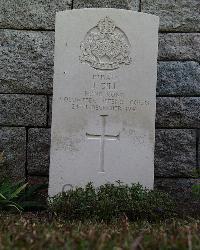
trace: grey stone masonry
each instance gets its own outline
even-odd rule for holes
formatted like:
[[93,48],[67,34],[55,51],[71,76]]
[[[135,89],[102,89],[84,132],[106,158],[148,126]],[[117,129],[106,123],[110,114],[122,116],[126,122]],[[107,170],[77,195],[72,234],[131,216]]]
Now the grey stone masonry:
[[184,62],[176,62],[171,61],[167,62],[159,62],[158,67],[158,72],[157,91],[157,95],[165,95],[170,96],[174,95],[185,96],[194,96],[198,95],[200,96],[200,64],[197,62],[190,61]]
[[46,96],[42,96],[26,95],[11,94],[3,95],[5,94],[0,94],[0,125],[9,126],[44,126],[46,125],[47,115],[47,100]]
[[169,193],[172,197],[174,197],[177,204],[177,211],[184,217],[193,216],[197,217],[196,216],[198,213],[199,215],[200,205],[199,199],[195,199],[194,194],[193,196],[192,190],[195,185],[200,185],[200,180],[199,178],[195,179],[189,178],[188,179],[184,178],[156,178],[155,181],[155,185],[154,185],[156,189]]
[[0,28],[25,29],[38,29],[53,30],[55,21],[55,13],[62,10],[71,9],[72,0],[0,0]]
[[156,136],[155,159],[155,176],[160,177],[192,177],[196,176],[196,131],[188,129],[156,129]]
[[[155,181],[155,185],[154,183],[155,188],[163,191],[168,193],[173,197],[180,203],[182,203],[182,208],[187,211],[187,213],[194,209],[197,212],[199,212],[200,206],[199,200],[195,199],[193,199],[192,188],[195,185],[200,185],[200,179],[198,178],[187,178],[189,179],[183,178],[156,178]],[[191,204],[191,202],[192,201],[195,203]]]
[[160,34],[159,37],[159,60],[187,60],[192,61],[192,60],[200,62],[200,34],[198,33],[168,33],[164,34]]
[[157,104],[156,123],[157,127],[166,127],[170,128],[177,127],[196,128],[200,128],[200,97],[157,97]]
[[180,126],[180,119],[181,113],[180,115],[181,109],[180,98],[178,97],[157,97],[156,108],[156,126],[159,127],[166,127],[168,128],[173,127],[171,128]]
[[14,179],[20,179],[20,180],[25,178],[25,172],[26,150],[26,132],[25,128],[9,128],[5,127],[0,129],[0,181],[4,178],[10,177]]
[[186,98],[188,97],[184,97],[180,99],[182,99],[181,108],[182,106],[181,111],[182,115],[181,116],[180,126],[189,127],[191,127],[200,128],[200,97],[194,97]]
[[144,12],[154,14],[160,16],[160,29],[163,31],[178,31],[193,32],[200,31],[200,1],[198,0],[145,0],[141,0],[141,11]]
[[141,0],[100,0],[73,0],[73,8],[110,8],[114,8],[127,9],[134,10],[138,11],[139,9],[139,1]]
[[0,93],[52,93],[53,61],[54,39],[54,32],[42,32],[26,31],[4,30],[0,30],[1,43],[0,62]]
[[28,158],[28,162],[27,166],[28,174],[47,175],[48,175],[49,169],[49,157],[50,151],[49,153],[50,145],[50,129],[40,128],[32,128],[28,130],[28,152],[27,154]]

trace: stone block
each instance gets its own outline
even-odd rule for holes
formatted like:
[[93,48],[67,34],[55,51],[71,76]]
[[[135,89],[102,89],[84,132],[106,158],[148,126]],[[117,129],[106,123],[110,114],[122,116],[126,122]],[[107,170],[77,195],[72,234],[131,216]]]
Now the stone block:
[[95,0],[74,0],[73,3],[73,8],[77,9],[80,8],[117,8],[122,9],[139,10],[139,0],[101,0],[103,1]]
[[47,118],[46,119],[47,113],[47,100],[46,96],[38,95],[40,96],[34,95],[29,95],[7,94],[0,94],[0,125],[9,126],[45,126]]
[[199,63],[190,61],[186,62],[174,62],[171,61],[167,62],[159,62],[158,67],[158,72],[157,91],[157,95],[163,95],[167,96],[167,95],[192,96],[200,95],[200,67]]
[[185,97],[181,98],[181,121],[180,119],[181,126],[188,127],[200,128],[200,97]]
[[159,60],[181,60],[200,61],[200,34],[198,33],[169,33],[165,34],[160,34],[159,37]]
[[187,178],[156,178],[155,181],[154,185],[156,189],[169,193],[172,196],[178,200],[176,201],[183,202],[190,201],[193,199],[192,192],[192,186],[198,184],[199,186],[200,182],[200,179],[198,178],[195,179],[191,178],[185,179]]
[[1,28],[22,29],[40,29],[50,30],[54,29],[55,17],[56,12],[68,9],[71,9],[72,0],[28,0],[1,0],[0,5],[0,13],[1,19],[0,26]]
[[27,163],[28,174],[35,175],[33,174],[42,175],[48,175],[49,165],[50,135],[50,129],[42,128],[32,128],[28,130],[28,165]]
[[25,178],[25,172],[26,150],[26,132],[25,128],[15,128],[1,127],[0,130],[0,142],[1,140],[0,147],[0,180],[7,177],[20,180]]
[[52,93],[53,73],[53,61],[54,39],[54,32],[46,32],[6,30],[0,30],[1,44],[1,56],[0,79],[0,93],[39,93],[50,94]]
[[188,129],[157,129],[156,132],[155,158],[155,177],[191,177],[196,176],[197,172],[196,171],[196,131]]
[[189,178],[156,178],[155,181],[155,189],[165,192],[169,193],[171,197],[173,197],[176,202],[177,206],[176,211],[182,217],[188,218],[188,216],[195,217],[197,217],[199,213],[200,208],[200,204],[199,199],[194,197],[192,190],[194,185],[200,185],[200,180],[199,178],[195,179]]
[[157,15],[160,17],[160,29],[163,31],[170,31],[199,32],[200,30],[200,12],[199,14],[200,6],[200,1],[198,0],[173,0],[169,1],[163,0],[141,0],[141,11],[144,12]]
[[175,127],[196,128],[200,128],[200,97],[157,97],[157,105],[156,122],[156,126],[160,128],[160,127],[171,128]]
[[165,127],[169,128],[172,127],[176,127],[180,126],[181,112],[181,102],[179,97],[157,97],[156,112],[156,126],[159,127]]

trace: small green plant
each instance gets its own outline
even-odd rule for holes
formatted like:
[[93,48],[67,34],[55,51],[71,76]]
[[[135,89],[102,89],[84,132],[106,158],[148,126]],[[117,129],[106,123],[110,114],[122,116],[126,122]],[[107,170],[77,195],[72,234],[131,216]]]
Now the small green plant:
[[191,176],[194,178],[199,178],[200,176],[200,170],[196,168],[192,170]]
[[200,184],[197,184],[192,186],[192,191],[193,197],[198,198],[196,199],[200,199]]
[[18,202],[17,201],[17,200],[22,192],[26,188],[27,184],[27,183],[22,184],[21,182],[14,184],[10,181],[9,180],[5,180],[0,183],[0,207],[1,209],[14,208],[18,210],[18,211],[22,210],[22,208]]
[[13,181],[6,179],[1,182],[0,183],[0,209],[3,210],[7,210],[14,209],[19,211],[32,209],[33,208],[43,208],[45,207],[45,203],[40,201],[36,201],[35,196],[39,191],[47,187],[47,185],[46,184],[42,184],[38,185],[28,186],[28,184],[23,181],[17,182],[18,183],[13,183]]
[[118,182],[118,185],[110,184],[106,184],[96,188],[90,183],[83,188],[78,186],[76,189],[61,193],[53,198],[49,202],[50,210],[57,216],[59,216],[65,219],[74,220],[74,219],[83,220],[91,219],[103,221],[110,221],[125,216],[131,221],[134,221],[144,219],[151,221],[162,218],[166,218],[173,215],[175,206],[173,201],[167,194],[156,191],[146,189],[138,184],[133,184],[130,186]]

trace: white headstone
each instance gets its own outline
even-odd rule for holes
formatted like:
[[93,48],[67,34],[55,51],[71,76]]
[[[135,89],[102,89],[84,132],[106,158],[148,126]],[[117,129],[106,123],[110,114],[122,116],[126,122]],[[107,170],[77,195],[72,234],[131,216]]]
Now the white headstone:
[[152,188],[154,180],[154,146],[157,68],[158,32],[158,17],[152,15],[125,10],[111,9],[82,9],[80,10],[69,10],[58,13],[56,19],[55,66],[53,97],[51,149],[49,195],[52,196],[73,186],[82,186],[91,181],[96,186],[109,182],[121,181],[128,184],[138,182],[148,188]]

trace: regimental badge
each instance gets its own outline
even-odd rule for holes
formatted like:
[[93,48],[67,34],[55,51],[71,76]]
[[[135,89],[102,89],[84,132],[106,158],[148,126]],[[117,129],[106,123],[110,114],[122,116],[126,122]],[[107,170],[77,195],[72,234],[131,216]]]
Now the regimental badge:
[[96,69],[105,70],[113,70],[118,68],[122,65],[129,65],[132,61],[130,54],[130,48],[131,46],[127,36],[121,29],[116,26],[112,19],[105,17],[99,21],[97,25],[88,31],[84,39],[81,43],[80,47],[81,51],[80,61],[83,63],[88,63],[92,67]]

